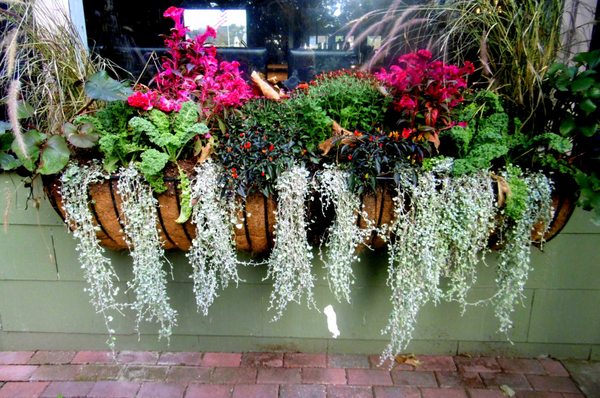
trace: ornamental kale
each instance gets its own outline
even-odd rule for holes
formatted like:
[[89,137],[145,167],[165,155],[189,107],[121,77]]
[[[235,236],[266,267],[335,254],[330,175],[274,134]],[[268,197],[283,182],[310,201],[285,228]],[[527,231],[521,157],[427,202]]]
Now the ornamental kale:
[[462,67],[447,65],[440,61],[431,61],[432,55],[429,50],[419,50],[418,52],[402,55],[398,60],[398,64],[391,66],[389,72],[383,69],[375,76],[387,85],[393,97],[393,108],[397,115],[397,128],[406,129],[412,139],[417,141],[430,140],[437,148],[439,145],[439,131],[452,127],[455,123],[451,117],[451,110],[463,101],[462,93],[467,86],[467,76],[474,72],[473,64],[467,61]]
[[184,103],[191,100],[198,102],[204,119],[210,119],[213,115],[221,113],[225,108],[240,106],[253,96],[252,88],[242,79],[238,61],[229,62],[223,61],[219,63],[216,58],[216,47],[204,45],[208,37],[215,37],[216,33],[214,29],[208,26],[206,32],[192,39],[185,37],[190,30],[182,24],[183,8],[170,7],[165,11],[164,16],[173,20],[176,26],[171,29],[171,34],[165,37],[164,41],[168,55],[164,57],[161,65],[162,69],[153,79],[156,88],[152,89],[144,86],[138,85],[135,92],[128,98],[129,105],[145,110],[156,108],[165,112],[178,111]]

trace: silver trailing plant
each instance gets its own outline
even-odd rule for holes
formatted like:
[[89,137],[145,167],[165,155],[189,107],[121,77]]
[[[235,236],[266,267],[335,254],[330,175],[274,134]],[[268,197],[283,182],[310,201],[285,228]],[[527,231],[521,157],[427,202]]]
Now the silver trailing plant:
[[467,303],[467,294],[476,281],[478,263],[484,260],[485,253],[489,252],[488,245],[489,238],[494,229],[494,220],[497,213],[497,207],[494,190],[489,173],[483,171],[469,176],[455,177],[448,182],[446,194],[447,200],[446,206],[441,209],[445,229],[442,233],[442,242],[448,245],[448,255],[446,265],[446,275],[449,279],[448,288],[445,292],[446,299],[456,301],[461,305],[464,313]]
[[[350,292],[351,286],[354,282],[354,275],[352,269],[352,264],[359,259],[355,252],[357,248],[371,233],[371,228],[360,228],[357,222],[357,217],[362,211],[360,198],[349,189],[348,182],[348,172],[332,167],[328,167],[316,175],[314,186],[320,196],[324,212],[331,205],[335,213],[335,219],[329,228],[320,248],[320,256],[326,270],[329,286],[338,301],[344,300],[350,303]],[[362,214],[363,219],[368,220],[367,214]]]
[[[419,310],[428,302],[438,303],[442,299],[456,300],[465,308],[467,304],[467,293],[476,280],[476,265],[485,253],[489,235],[493,228],[493,222],[496,211],[490,176],[483,172],[465,177],[452,178],[429,172],[420,174],[416,184],[406,182],[399,185],[394,205],[395,219],[391,226],[391,231],[394,237],[388,246],[389,258],[389,274],[387,282],[392,291],[392,311],[383,333],[390,334],[390,342],[382,354],[382,359],[391,358],[406,348],[412,336]],[[448,277],[450,286],[445,292],[441,286],[442,277]]]
[[[382,354],[382,361],[386,358],[391,358],[405,348],[412,336],[418,312],[423,305],[430,301],[437,302],[441,296],[439,284],[444,265],[440,260],[444,255],[439,251],[444,249],[437,244],[441,233],[441,209],[445,206],[444,189],[439,190],[437,178],[431,172],[419,175],[418,184],[399,186],[394,202],[395,219],[391,226],[391,232],[396,237],[388,245],[389,258],[387,283],[391,290],[392,311],[387,325],[381,333],[390,334],[390,342]],[[410,199],[410,206],[405,209],[406,194]]]
[[133,260],[133,279],[128,282],[128,287],[135,294],[135,299],[130,305],[137,315],[136,326],[138,330],[141,321],[154,321],[160,324],[159,337],[170,337],[172,329],[176,324],[176,312],[170,305],[167,290],[167,274],[164,267],[166,261],[157,228],[157,201],[153,196],[150,186],[133,166],[120,169],[118,184],[118,192],[122,200],[121,207],[123,219],[122,223],[125,234],[125,238],[130,250],[130,254]]
[[107,343],[114,351],[115,339],[115,331],[110,325],[113,319],[109,312],[120,311],[123,305],[116,300],[120,289],[116,285],[118,278],[109,258],[105,256],[105,249],[101,247],[96,234],[98,229],[93,220],[93,215],[89,207],[88,189],[91,184],[104,182],[105,177],[100,166],[96,164],[85,166],[79,166],[75,164],[70,164],[61,177],[61,192],[63,208],[66,222],[71,228],[71,232],[77,241],[76,249],[87,286],[85,290],[90,296],[90,301],[97,313],[102,314],[109,336]]
[[532,230],[536,224],[542,225],[541,231],[545,232],[550,225],[552,215],[551,182],[545,175],[538,173],[525,177],[527,188],[527,200],[524,213],[506,232],[505,243],[499,254],[496,282],[498,290],[492,299],[495,307],[495,314],[500,323],[499,330],[504,333],[508,333],[512,327],[511,315],[514,311],[515,305],[523,301],[525,284],[531,269],[530,264],[531,238]]
[[307,221],[305,201],[309,193],[308,172],[303,166],[293,166],[281,174],[277,180],[275,187],[278,195],[278,206],[276,214],[275,239],[275,244],[268,261],[268,269],[267,278],[272,278],[274,286],[270,298],[269,310],[274,309],[276,313],[273,320],[279,319],[290,302],[300,303],[304,295],[309,306],[314,306],[313,288],[315,278],[311,271],[312,250],[307,240]]
[[233,222],[235,218],[235,210],[232,200],[228,203],[221,194],[222,188],[220,181],[221,169],[210,160],[196,168],[196,176],[192,186],[192,222],[196,227],[196,236],[187,255],[193,269],[192,278],[197,307],[205,315],[216,297],[219,289],[227,287],[230,281],[237,284],[239,280],[237,269],[238,262],[233,239]]

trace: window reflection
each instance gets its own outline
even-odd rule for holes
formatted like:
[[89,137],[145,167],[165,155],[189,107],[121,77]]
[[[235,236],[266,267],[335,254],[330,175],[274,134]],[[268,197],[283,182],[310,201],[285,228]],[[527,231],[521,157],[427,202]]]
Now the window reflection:
[[138,3],[112,0],[84,0],[84,6],[90,45],[94,45],[103,54],[135,74],[140,72],[152,51],[160,52],[162,48],[161,34],[168,32],[170,22],[162,18],[162,12],[171,5],[187,9],[184,15],[185,23],[196,33],[201,33],[208,24],[217,29],[218,35],[214,43],[225,58],[235,58],[236,51],[256,64],[249,66],[265,73],[280,77],[291,76],[295,69],[301,79],[307,79],[324,70],[360,66],[381,44],[382,38],[375,33],[356,44],[354,38],[361,34],[360,30],[351,31],[351,22],[372,11],[388,7],[394,0],[256,0],[182,1],[146,0],[141,8]]
[[247,34],[246,36],[247,23],[246,10],[242,9],[188,9],[184,10],[184,23],[191,31],[191,37],[205,32],[207,25],[212,27],[216,30],[217,34],[216,38],[206,41],[218,47],[247,47]]

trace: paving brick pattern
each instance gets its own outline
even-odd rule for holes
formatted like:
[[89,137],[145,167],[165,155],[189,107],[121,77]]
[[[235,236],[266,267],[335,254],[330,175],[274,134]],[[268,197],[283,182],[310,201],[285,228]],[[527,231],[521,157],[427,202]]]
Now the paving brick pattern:
[[561,362],[551,359],[521,359],[484,357],[418,356],[409,364],[401,363],[379,367],[379,358],[374,355],[354,355],[291,353],[144,352],[124,351],[113,354],[106,351],[14,351],[0,353],[0,397],[57,398],[83,397],[122,398],[160,397],[179,398],[362,398],[501,398],[506,396],[502,391],[513,390],[516,398],[585,398]]

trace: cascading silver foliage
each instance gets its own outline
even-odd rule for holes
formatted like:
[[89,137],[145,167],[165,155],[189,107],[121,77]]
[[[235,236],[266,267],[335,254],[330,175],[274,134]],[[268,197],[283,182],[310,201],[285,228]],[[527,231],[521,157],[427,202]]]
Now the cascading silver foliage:
[[506,233],[505,244],[499,254],[496,282],[498,290],[492,299],[495,309],[495,314],[500,322],[499,330],[507,334],[512,327],[511,315],[514,311],[515,305],[523,301],[525,284],[530,271],[531,233],[534,226],[538,223],[542,226],[541,230],[545,232],[550,225],[552,214],[552,203],[551,199],[552,187],[550,179],[541,173],[535,173],[525,178],[528,193],[525,212]]
[[169,338],[176,323],[177,312],[170,305],[167,290],[167,273],[164,268],[166,260],[158,231],[155,227],[158,223],[157,208],[158,204],[152,193],[150,186],[145,181],[134,166],[120,169],[117,189],[122,201],[121,206],[123,218],[122,223],[126,240],[133,262],[133,278],[128,283],[128,288],[134,293],[135,299],[129,306],[136,312],[136,328],[139,332],[139,324],[143,321],[156,322],[160,325],[159,330],[159,336]]
[[[464,310],[469,303],[467,298],[469,290],[476,281],[477,265],[488,251],[487,244],[498,211],[489,174],[483,171],[469,176],[451,177],[439,171],[418,173],[418,179],[401,178],[394,200],[395,219],[388,228],[394,238],[388,243],[388,285],[391,291],[392,312],[382,333],[389,334],[390,342],[382,354],[382,359],[391,358],[406,348],[412,336],[419,310],[428,302],[437,303],[443,299],[457,301]],[[66,219],[78,241],[77,249],[93,306],[103,316],[109,332],[109,345],[114,346],[114,331],[109,325],[113,318],[108,312],[131,308],[137,312],[137,327],[141,321],[157,321],[160,325],[159,336],[169,337],[176,322],[176,311],[169,305],[164,254],[157,229],[147,227],[157,225],[157,202],[148,186],[133,166],[119,171],[118,191],[122,199],[123,229],[133,262],[133,279],[127,283],[135,298],[131,305],[117,302],[118,278],[96,236],[97,229],[88,205],[88,186],[106,178],[97,164],[86,166],[70,165],[63,175],[61,192]],[[348,190],[346,173],[335,168],[327,168],[318,174],[312,184],[308,182],[309,172],[302,166],[295,166],[280,175],[276,183],[278,198],[275,231],[275,245],[267,262],[267,277],[274,281],[268,309],[275,311],[274,321],[279,319],[290,302],[300,303],[304,298],[310,308],[315,306],[313,294],[315,279],[311,271],[313,254],[307,239],[308,223],[305,202],[311,188],[317,188],[324,206],[332,206],[336,216],[321,251],[331,289],[338,299],[349,301],[353,281],[352,264],[356,260],[355,249],[373,229],[371,224],[364,230],[357,227],[356,218],[360,211],[360,199]],[[196,169],[197,176],[192,187],[193,207],[192,221],[196,224],[197,236],[188,255],[193,268],[194,291],[198,308],[206,315],[219,290],[231,282],[238,283],[237,260],[232,233],[235,220],[235,204],[221,197],[220,168],[209,160]],[[531,230],[536,223],[548,227],[551,217],[551,181],[543,174],[530,174],[525,179],[529,194],[523,216],[504,231],[504,246],[499,253],[496,295],[482,302],[493,302],[501,331],[508,333],[512,325],[510,316],[523,297],[524,286],[530,269]],[[446,280],[448,288],[442,290],[441,282]]]
[[367,222],[367,228],[360,228],[356,222],[358,214],[362,214],[362,218],[368,221],[368,216],[361,208],[360,197],[350,190],[347,182],[349,173],[334,167],[327,167],[321,172],[317,174],[313,186],[319,194],[324,212],[328,207],[332,206],[335,213],[335,217],[332,224],[329,228],[320,248],[320,257],[326,270],[330,289],[338,301],[344,300],[350,303],[350,293],[351,287],[354,283],[354,275],[352,269],[352,264],[359,259],[355,252],[357,248],[371,233],[373,222]]
[[311,271],[312,250],[307,240],[307,230],[308,228],[305,201],[309,193],[308,172],[303,166],[293,166],[280,175],[275,186],[278,196],[275,231],[275,244],[267,263],[268,267],[267,278],[271,278],[273,282],[273,289],[270,297],[269,310],[275,310],[274,320],[279,319],[290,302],[300,303],[304,295],[308,305],[314,307],[313,291],[315,278]]
[[[455,178],[439,176],[431,172],[420,173],[416,184],[405,182],[398,187],[394,203],[395,219],[390,228],[394,238],[388,245],[389,260],[387,285],[391,288],[392,312],[382,333],[390,335],[390,342],[382,354],[382,360],[390,359],[406,348],[412,337],[419,310],[430,301],[436,304],[443,298],[455,299],[465,308],[467,292],[476,280],[476,265],[485,251],[489,234],[492,228],[496,208],[489,177],[485,172],[470,176]],[[452,286],[445,294],[441,287],[443,276],[448,276]]]
[[217,296],[219,290],[227,287],[231,281],[238,285],[239,279],[237,268],[238,263],[233,236],[233,223],[235,219],[235,201],[229,201],[221,195],[222,187],[220,180],[221,169],[210,160],[195,168],[196,176],[191,187],[192,207],[192,222],[196,227],[196,235],[187,256],[192,267],[193,288],[198,309],[205,315]]
[[107,345],[114,350],[115,342],[115,331],[111,325],[113,317],[110,313],[115,311],[120,312],[124,305],[118,302],[119,288],[117,284],[119,280],[109,258],[105,256],[105,249],[101,246],[96,234],[98,228],[93,221],[93,215],[89,207],[88,189],[90,185],[103,182],[106,178],[100,166],[96,164],[82,166],[72,163],[66,169],[61,178],[61,190],[62,204],[66,222],[71,228],[71,232],[77,241],[76,249],[87,286],[84,290],[90,295],[90,301],[97,313],[102,314],[108,333]]

